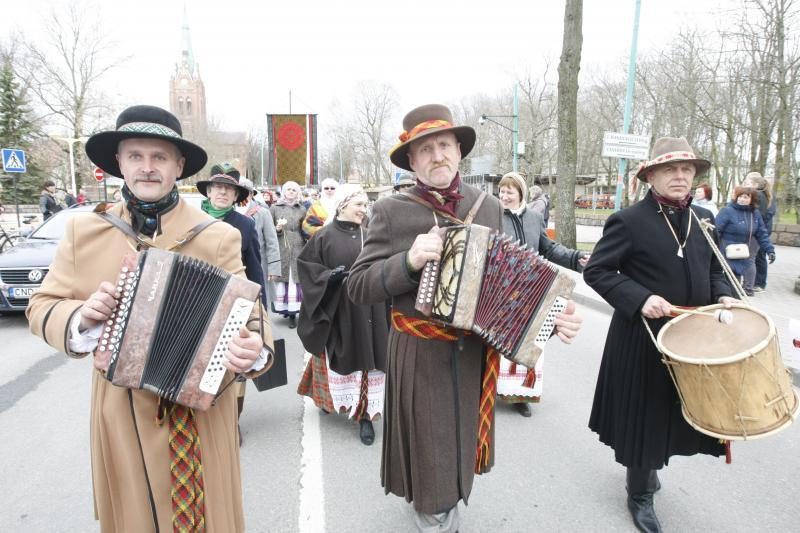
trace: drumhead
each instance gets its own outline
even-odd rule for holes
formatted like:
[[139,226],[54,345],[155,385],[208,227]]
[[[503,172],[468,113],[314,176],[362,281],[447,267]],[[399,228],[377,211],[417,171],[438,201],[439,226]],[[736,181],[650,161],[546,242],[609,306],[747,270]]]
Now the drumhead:
[[[741,360],[765,348],[769,340],[775,333],[774,325],[767,315],[751,307],[736,303],[730,310],[733,314],[733,321],[728,324],[722,323],[710,316],[688,314],[679,316],[669,321],[660,331],[657,339],[660,350],[670,358],[682,362],[693,364],[706,364],[710,365],[725,364]],[[712,312],[725,307],[721,304],[715,304],[697,309]]]

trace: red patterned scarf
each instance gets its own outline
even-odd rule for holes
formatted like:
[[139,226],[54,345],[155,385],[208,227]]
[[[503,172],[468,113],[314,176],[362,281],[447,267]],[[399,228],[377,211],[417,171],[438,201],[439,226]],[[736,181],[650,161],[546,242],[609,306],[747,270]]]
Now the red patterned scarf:
[[458,192],[460,185],[460,176],[457,172],[449,187],[442,189],[432,187],[423,183],[417,177],[416,192],[418,195],[435,209],[442,211],[455,218],[459,201],[464,197]]

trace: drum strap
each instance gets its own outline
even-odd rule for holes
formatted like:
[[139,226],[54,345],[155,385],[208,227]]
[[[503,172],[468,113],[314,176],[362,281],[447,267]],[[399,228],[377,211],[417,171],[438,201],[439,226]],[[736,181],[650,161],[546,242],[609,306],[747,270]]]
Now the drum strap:
[[486,191],[481,191],[480,195],[471,208],[464,220],[461,220],[446,213],[438,209],[422,198],[415,194],[410,192],[403,192],[402,195],[421,205],[430,209],[440,216],[457,224],[471,224],[478,211],[487,195]]

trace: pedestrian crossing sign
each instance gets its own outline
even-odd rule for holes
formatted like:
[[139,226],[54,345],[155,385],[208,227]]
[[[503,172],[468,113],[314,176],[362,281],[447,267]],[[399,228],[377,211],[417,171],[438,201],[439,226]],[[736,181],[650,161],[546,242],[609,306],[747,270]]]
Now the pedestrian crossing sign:
[[3,168],[6,173],[22,173],[26,172],[26,164],[25,151],[18,149],[2,149]]

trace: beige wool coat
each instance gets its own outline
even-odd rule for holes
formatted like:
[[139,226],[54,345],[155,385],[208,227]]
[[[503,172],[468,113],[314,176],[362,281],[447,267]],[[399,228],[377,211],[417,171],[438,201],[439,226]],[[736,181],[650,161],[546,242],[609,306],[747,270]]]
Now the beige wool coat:
[[[159,397],[149,392],[114,386],[97,371],[93,371],[90,423],[91,458],[96,518],[104,532],[148,532],[172,530],[168,433],[168,423],[158,424],[155,420]],[[55,258],[39,292],[32,297],[27,313],[32,332],[57,349],[75,358],[87,355],[71,353],[67,346],[70,319],[102,281],[116,282],[122,256],[136,247],[131,239],[94,213],[75,215],[70,221]],[[240,532],[245,530],[242,501],[235,392],[231,386],[208,411],[195,413],[199,434],[205,482],[205,518],[208,532]],[[215,264],[230,272],[242,275],[240,234],[234,227],[217,221],[180,249],[181,253]],[[177,206],[162,217],[163,234],[156,238],[156,247],[166,248],[209,215],[180,200]],[[117,204],[109,211],[129,222],[130,218],[122,204]],[[268,322],[263,322],[262,327],[265,345],[273,346]],[[258,316],[255,312],[247,326],[252,330],[259,330]]]
[[[381,478],[385,490],[412,502],[417,511],[429,514],[445,512],[462,500],[467,501],[473,484],[478,430],[478,412],[485,347],[476,336],[466,336],[461,347],[455,342],[422,339],[392,328],[389,335]],[[351,270],[347,285],[350,297],[356,303],[379,303],[391,298],[392,309],[409,316],[422,317],[414,308],[419,279],[409,275],[406,266],[407,253],[417,235],[427,233],[437,221],[440,226],[452,225],[441,216],[435,219],[431,210],[399,194],[379,200],[374,206],[364,247]],[[472,222],[498,230],[502,229],[502,209],[497,198],[487,196]],[[463,221],[481,192],[462,182],[460,193],[464,195],[455,212]]]

